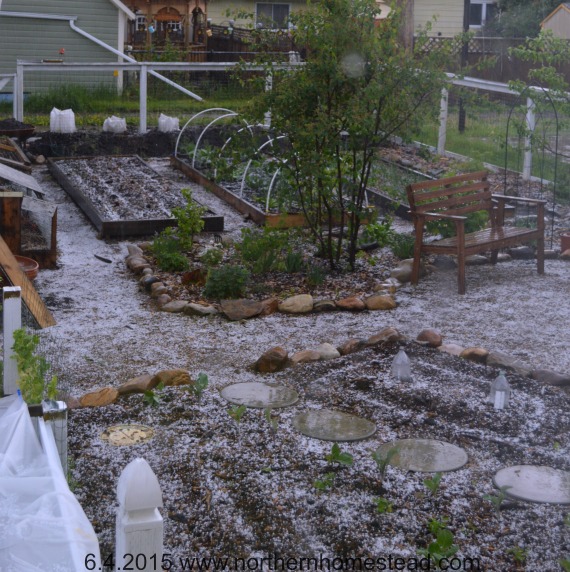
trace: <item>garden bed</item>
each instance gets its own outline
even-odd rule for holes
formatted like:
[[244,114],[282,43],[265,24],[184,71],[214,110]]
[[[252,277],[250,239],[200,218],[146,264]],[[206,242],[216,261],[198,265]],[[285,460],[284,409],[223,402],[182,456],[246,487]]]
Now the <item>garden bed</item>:
[[[52,174],[88,217],[97,229],[102,238],[122,238],[134,236],[148,236],[161,231],[167,227],[176,225],[176,220],[171,217],[172,207],[184,206],[185,200],[180,192],[171,188],[169,183],[137,156],[109,156],[98,157],[52,158],[48,160],[48,166]],[[223,232],[224,224],[223,217],[217,215],[209,209],[203,217],[205,232]]]

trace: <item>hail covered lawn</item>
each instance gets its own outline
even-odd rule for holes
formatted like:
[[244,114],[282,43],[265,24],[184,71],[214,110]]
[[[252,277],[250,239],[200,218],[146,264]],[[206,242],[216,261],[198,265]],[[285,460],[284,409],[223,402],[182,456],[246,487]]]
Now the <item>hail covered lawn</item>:
[[[367,338],[386,326],[395,326],[412,341],[422,328],[435,327],[447,341],[509,353],[531,367],[570,373],[568,288],[570,264],[547,260],[545,277],[537,277],[534,262],[517,261],[468,269],[467,295],[457,296],[454,271],[430,274],[417,288],[405,287],[396,294],[399,307],[391,312],[337,313],[296,316],[277,314],[244,322],[229,322],[220,317],[196,318],[158,312],[124,265],[127,243],[99,241],[87,220],[42,168],[34,172],[58,206],[59,269],[42,271],[35,284],[57,319],[57,325],[41,333],[47,344],[58,348],[57,360],[64,384],[76,398],[89,390],[118,385],[135,376],[176,367],[208,375],[209,385],[200,401],[184,388],[165,388],[156,407],[147,406],[140,395],[128,396],[105,408],[73,410],[70,414],[69,445],[74,491],[98,533],[104,557],[113,550],[117,479],[128,462],[140,456],[147,460],[159,479],[164,498],[165,550],[181,570],[180,559],[196,557],[367,558],[414,558],[434,540],[428,523],[439,520],[452,532],[458,558],[479,559],[482,570],[514,570],[522,558],[527,570],[560,570],[559,559],[570,558],[570,527],[564,523],[570,508],[505,500],[499,512],[484,495],[498,495],[491,479],[497,470],[510,465],[535,464],[570,470],[570,413],[568,393],[509,373],[513,400],[506,411],[496,411],[484,401],[497,371],[407,341],[405,347],[412,361],[413,382],[400,384],[389,378],[390,363],[398,348],[388,344],[330,361],[304,365],[265,377],[253,372],[251,365],[267,348],[280,345],[291,353],[327,342],[337,346],[349,338]],[[433,495],[422,481],[430,475],[388,467],[383,480],[370,452],[386,441],[413,437],[442,439],[465,449],[469,460],[463,468],[443,475],[439,489]],[[365,441],[339,444],[355,460],[349,468],[325,461],[333,443],[308,438],[293,430],[292,418],[305,410],[333,408],[373,420],[378,431]],[[229,405],[218,392],[230,383],[266,380],[295,388],[301,397],[294,406],[272,411],[278,427],[273,431],[261,410],[248,409],[239,424],[228,413]],[[106,426],[139,422],[155,429],[150,441],[129,447],[113,447],[99,438]],[[237,236],[244,223],[239,215],[197,187],[192,187],[197,199],[225,216],[227,233]],[[178,185],[191,186],[173,173],[168,174]],[[385,498],[384,513],[377,510],[377,498]],[[165,161],[154,166],[169,173]]]

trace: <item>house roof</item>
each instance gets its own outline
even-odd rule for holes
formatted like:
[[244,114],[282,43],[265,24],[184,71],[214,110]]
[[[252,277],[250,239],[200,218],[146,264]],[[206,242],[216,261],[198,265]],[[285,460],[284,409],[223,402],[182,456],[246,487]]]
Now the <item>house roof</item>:
[[565,10],[570,13],[570,3],[561,3],[558,7],[554,9],[551,13],[547,15],[541,23],[540,25],[541,27],[561,10]]
[[112,4],[116,6],[119,10],[125,13],[130,20],[135,20],[136,16],[124,3],[119,0],[109,0]]

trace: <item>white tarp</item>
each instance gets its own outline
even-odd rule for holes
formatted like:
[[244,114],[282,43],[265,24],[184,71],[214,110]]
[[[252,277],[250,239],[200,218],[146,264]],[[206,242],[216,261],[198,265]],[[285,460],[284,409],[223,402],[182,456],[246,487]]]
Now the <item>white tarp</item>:
[[[54,443],[48,444],[46,453],[35,432],[26,404],[17,395],[0,399],[0,572],[76,572],[85,568],[85,559],[91,554],[96,565],[95,569],[101,569],[98,541],[93,529],[77,500],[68,488],[57,454],[53,455]],[[42,434],[52,436],[46,429],[44,424]]]

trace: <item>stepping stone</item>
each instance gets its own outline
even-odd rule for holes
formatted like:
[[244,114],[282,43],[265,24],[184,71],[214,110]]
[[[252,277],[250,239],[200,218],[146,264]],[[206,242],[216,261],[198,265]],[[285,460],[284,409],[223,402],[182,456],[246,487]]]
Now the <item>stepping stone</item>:
[[519,500],[543,503],[570,504],[570,472],[552,468],[546,466],[518,465],[499,470],[493,479],[494,483],[498,488],[505,487],[511,487],[504,490],[505,494],[510,497]]
[[278,408],[291,406],[297,402],[299,398],[298,394],[294,389],[284,386],[254,382],[247,382],[245,383],[239,383],[228,386],[221,390],[221,396],[231,403],[239,405],[245,405],[251,408]]
[[112,445],[117,446],[134,445],[150,440],[154,435],[154,431],[151,427],[135,424],[124,424],[107,427],[100,435],[100,438],[104,441]]
[[346,441],[355,441],[365,439],[374,434],[376,430],[376,425],[371,421],[338,411],[337,410],[314,410],[302,413],[296,416],[293,420],[293,424],[294,428],[304,435],[318,439],[337,442]]
[[444,472],[457,470],[466,464],[468,457],[464,450],[452,444],[437,440],[425,439],[402,439],[381,445],[376,451],[385,456],[391,449],[395,448],[399,451],[392,457],[390,464],[405,470],[421,472]]

